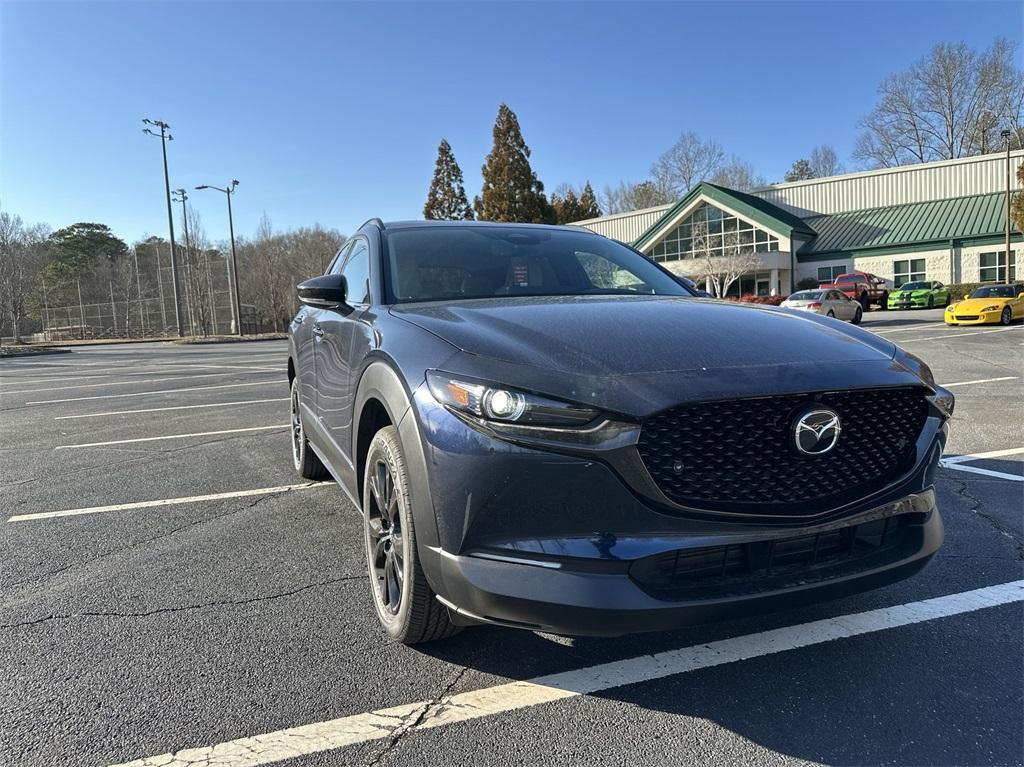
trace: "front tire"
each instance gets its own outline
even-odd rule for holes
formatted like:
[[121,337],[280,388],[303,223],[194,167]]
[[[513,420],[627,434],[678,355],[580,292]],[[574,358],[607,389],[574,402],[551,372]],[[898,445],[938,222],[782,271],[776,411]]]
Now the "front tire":
[[882,295],[880,300],[879,305],[880,310],[888,310],[888,303],[889,295],[887,292]]
[[1006,306],[1002,311],[1000,317],[1000,324],[1006,326],[1010,325],[1012,321],[1012,311],[1010,307]]
[[858,325],[861,323],[863,316],[863,311],[859,306],[856,310],[854,317],[851,324]]
[[392,426],[386,426],[374,436],[367,455],[363,481],[363,512],[368,574],[375,611],[383,627],[393,639],[408,645],[446,638],[461,630],[451,622],[447,608],[437,600],[419,564],[405,458],[397,430]]
[[328,478],[329,472],[310,446],[305,434],[302,422],[299,393],[298,377],[292,378],[290,395],[292,451],[294,468],[304,478],[314,480],[322,480]]

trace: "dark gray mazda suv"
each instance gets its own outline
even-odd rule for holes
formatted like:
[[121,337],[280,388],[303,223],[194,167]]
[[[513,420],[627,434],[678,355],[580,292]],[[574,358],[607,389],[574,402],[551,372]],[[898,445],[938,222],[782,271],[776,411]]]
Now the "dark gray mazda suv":
[[298,285],[302,308],[291,323],[289,364],[294,466],[305,478],[333,477],[362,513],[368,574],[376,612],[390,636],[407,643],[439,639],[467,625],[486,623],[566,634],[613,635],[659,629],[839,596],[890,583],[919,571],[940,546],[943,536],[932,479],[945,442],[954,400],[919,359],[873,334],[831,319],[794,311],[701,299],[664,269],[622,244],[578,228],[462,222],[384,222],[374,219],[361,227],[336,256],[326,274]]

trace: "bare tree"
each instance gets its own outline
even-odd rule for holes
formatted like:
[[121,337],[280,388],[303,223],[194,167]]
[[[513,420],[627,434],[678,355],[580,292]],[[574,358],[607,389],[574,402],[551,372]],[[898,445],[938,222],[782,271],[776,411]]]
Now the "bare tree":
[[820,178],[837,175],[843,172],[843,167],[834,148],[830,145],[818,145],[812,149],[809,162],[813,173],[816,178]]
[[605,186],[601,196],[601,205],[607,215],[663,205],[674,201],[675,197],[666,194],[653,182],[648,180],[637,183],[627,182],[621,182],[615,187]]
[[32,297],[39,283],[40,275],[47,259],[46,242],[50,232],[44,224],[26,227],[20,217],[0,210],[0,311],[10,318],[14,340],[19,343],[21,332],[21,323],[27,314]]
[[752,245],[740,243],[738,232],[726,232],[722,234],[710,234],[705,223],[695,222],[692,229],[693,243],[693,257],[666,264],[671,270],[692,278],[703,278],[709,280],[715,297],[724,297],[732,285],[744,274],[755,271],[761,267],[761,262]]
[[1024,102],[1024,74],[1014,64],[1015,44],[998,38],[988,50],[977,52],[963,43],[936,45],[929,54],[905,71],[888,76],[879,87],[880,99],[874,110],[861,121],[862,131],[853,156],[869,166],[888,167],[909,163],[958,158],[977,154],[988,148],[987,135],[996,125],[1014,130],[1018,143],[1023,138],[1022,109]]
[[710,179],[713,183],[738,191],[747,192],[767,186],[767,180],[756,173],[752,165],[734,155],[727,164],[723,165],[714,173]]
[[679,198],[700,181],[711,178],[726,162],[725,152],[719,144],[712,140],[704,140],[694,132],[690,131],[682,133],[673,145],[656,160],[650,171],[653,180],[659,191],[671,199]]

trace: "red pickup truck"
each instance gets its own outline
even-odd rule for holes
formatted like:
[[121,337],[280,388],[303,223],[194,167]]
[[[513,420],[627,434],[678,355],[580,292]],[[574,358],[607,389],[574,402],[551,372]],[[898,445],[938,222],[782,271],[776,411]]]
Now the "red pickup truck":
[[822,282],[819,287],[823,289],[834,289],[842,292],[852,299],[856,300],[861,304],[864,311],[869,309],[870,304],[876,304],[883,310],[887,309],[889,290],[884,279],[872,274],[858,271],[838,275],[833,282]]

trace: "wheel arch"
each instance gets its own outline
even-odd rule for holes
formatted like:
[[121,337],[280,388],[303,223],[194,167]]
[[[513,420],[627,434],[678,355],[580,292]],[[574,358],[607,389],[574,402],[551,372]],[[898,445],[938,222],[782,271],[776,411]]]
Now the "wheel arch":
[[354,421],[352,431],[352,460],[355,473],[355,496],[362,504],[362,478],[369,446],[378,429],[390,424],[397,429],[406,463],[418,544],[436,547],[438,543],[437,527],[429,485],[425,450],[412,404],[412,396],[398,372],[385,359],[376,359],[366,367],[360,378],[353,404]]

